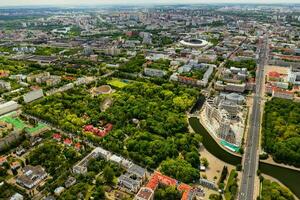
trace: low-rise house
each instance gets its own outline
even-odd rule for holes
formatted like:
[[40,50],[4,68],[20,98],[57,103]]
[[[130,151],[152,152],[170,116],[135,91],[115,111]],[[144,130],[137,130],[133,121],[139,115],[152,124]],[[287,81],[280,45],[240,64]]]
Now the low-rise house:
[[16,181],[19,185],[23,186],[28,189],[31,189],[38,185],[43,179],[47,177],[47,174],[44,169],[40,165],[36,166],[26,165],[22,170],[23,174],[17,177]]
[[55,140],[60,141],[62,137],[61,134],[57,133],[56,133],[52,135],[52,138]]
[[63,140],[65,141],[63,143],[68,146],[71,146],[73,142],[72,141],[71,139],[67,138]]
[[101,130],[97,128],[92,125],[87,125],[84,127],[84,131],[90,132],[93,133],[98,136],[103,137],[105,136],[112,130],[113,126],[113,125],[109,123],[107,124],[103,127],[103,130]]
[[275,71],[272,71],[268,73],[268,80],[271,81],[281,81],[281,74]]
[[134,198],[134,200],[153,200],[154,198],[154,191],[150,188],[146,187],[142,187],[139,191],[137,195]]
[[0,89],[11,90],[11,84],[8,82],[1,80],[0,81]]
[[68,178],[65,183],[65,187],[68,188],[75,184],[76,182],[76,178],[75,178],[71,176],[69,177]]
[[123,175],[121,175],[118,179],[118,184],[122,187],[126,188],[127,189],[131,192],[135,193],[138,192],[139,189],[141,185],[141,181],[138,181],[138,179],[134,180],[136,179],[131,178],[131,176],[127,174]]
[[294,97],[294,93],[292,92],[288,92],[290,91],[283,90],[279,88],[274,88],[273,91],[272,96],[275,97],[279,98],[288,99],[292,100]]
[[13,161],[10,165],[11,169],[13,169],[14,170],[20,168],[18,167],[22,167],[21,166],[20,162],[16,161],[14,163]]
[[60,196],[60,194],[66,189],[64,187],[60,186],[61,187],[57,187],[54,191],[54,193],[56,196]]
[[128,173],[134,174],[137,177],[143,179],[145,179],[147,175],[147,171],[146,169],[139,166],[135,164],[133,164],[128,168],[127,172],[128,170]]
[[154,196],[154,192],[159,185],[160,184],[166,185],[169,186],[173,186],[177,188],[178,190],[182,192],[182,195],[181,200],[189,200],[193,198],[193,196],[192,187],[186,184],[182,183],[179,184],[177,180],[170,177],[164,175],[158,172],[155,172],[145,187],[142,187],[136,195],[135,194],[134,200],[153,200]]
[[23,200],[24,199],[23,195],[19,194],[20,193],[16,193],[9,199],[12,200]]
[[76,143],[74,146],[76,150],[79,150],[77,151],[81,150],[81,146],[82,147],[80,143]]
[[20,156],[26,152],[26,150],[24,148],[20,147],[18,147],[16,151],[16,155],[19,156]]
[[267,84],[265,87],[265,92],[273,97],[281,98],[286,99],[292,99],[290,100],[294,99],[294,93],[283,89],[279,88],[278,87],[271,84]]
[[4,156],[2,157],[0,157],[0,165],[2,165],[7,162],[7,158]]
[[8,77],[10,73],[10,71],[6,70],[0,70],[0,77]]

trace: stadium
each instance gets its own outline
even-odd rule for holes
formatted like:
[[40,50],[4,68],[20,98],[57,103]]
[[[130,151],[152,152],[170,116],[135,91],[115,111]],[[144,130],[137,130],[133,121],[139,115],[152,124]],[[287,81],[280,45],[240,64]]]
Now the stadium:
[[200,39],[183,39],[185,40],[181,40],[180,43],[182,45],[187,47],[200,48],[207,46],[209,43],[207,41]]

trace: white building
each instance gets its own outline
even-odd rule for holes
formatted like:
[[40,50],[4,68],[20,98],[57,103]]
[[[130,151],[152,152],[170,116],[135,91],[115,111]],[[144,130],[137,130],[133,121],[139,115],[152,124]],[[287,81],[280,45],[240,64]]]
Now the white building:
[[288,71],[288,78],[289,82],[296,85],[300,85],[300,66],[296,67],[291,67]]
[[11,84],[8,82],[1,80],[0,81],[0,89],[11,90]]
[[26,165],[22,170],[23,174],[17,177],[16,182],[21,185],[29,189],[31,189],[39,184],[43,179],[47,177],[47,174],[44,169],[40,165],[36,166]]
[[9,199],[12,200],[23,200],[24,199],[23,195],[19,194],[20,193],[16,193]]
[[44,96],[43,91],[42,89],[37,89],[39,90],[34,90],[29,92],[25,94],[24,94],[23,98],[25,103],[28,103],[43,97]]
[[121,54],[121,49],[114,47],[110,47],[112,48],[108,48],[104,50],[104,53],[108,55],[112,55],[113,56]]
[[226,100],[221,97],[217,97],[215,98],[211,98],[206,101],[204,105],[204,112],[206,121],[206,125],[211,132],[217,137],[225,140],[230,143],[238,146],[241,144],[241,140],[244,130],[244,121],[241,106],[233,102]]
[[167,73],[163,70],[156,69],[150,68],[144,68],[144,73],[146,76],[155,77],[162,77],[166,75]]
[[107,151],[99,147],[97,147],[90,153],[80,161],[74,166],[73,167],[73,173],[79,174],[83,174],[87,173],[87,166],[89,161],[94,158],[94,159],[99,157],[100,156],[108,154],[111,155]]
[[2,115],[18,109],[19,107],[18,103],[14,101],[10,101],[2,104],[0,104],[0,115]]

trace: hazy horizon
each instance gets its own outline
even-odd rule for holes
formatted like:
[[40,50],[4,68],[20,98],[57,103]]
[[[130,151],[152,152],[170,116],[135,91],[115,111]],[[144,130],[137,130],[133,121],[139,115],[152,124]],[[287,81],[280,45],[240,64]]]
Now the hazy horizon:
[[0,0],[0,7],[7,6],[32,6],[34,5],[38,6],[49,5],[55,5],[59,6],[66,5],[72,5],[76,6],[85,5],[107,5],[118,4],[122,5],[126,4],[197,4],[197,3],[201,4],[205,4],[228,3],[242,3],[247,4],[251,3],[256,4],[291,4],[300,3],[300,0],[291,0],[287,1],[279,0],[266,0],[262,2],[261,0],[220,0],[222,1],[214,0],[187,0],[183,2],[179,0],[153,0],[149,3],[149,1],[143,0],[127,0],[125,3],[124,0],[50,0],[52,1],[46,0],[14,0],[10,1],[4,0]]

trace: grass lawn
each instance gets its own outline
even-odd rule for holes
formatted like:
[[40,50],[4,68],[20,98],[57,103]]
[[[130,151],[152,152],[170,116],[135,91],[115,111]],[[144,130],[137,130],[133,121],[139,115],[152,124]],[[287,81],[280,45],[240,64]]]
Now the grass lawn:
[[126,86],[127,86],[128,83],[126,83],[118,79],[113,79],[109,81],[108,80],[108,84],[114,87],[118,88],[122,88]]

